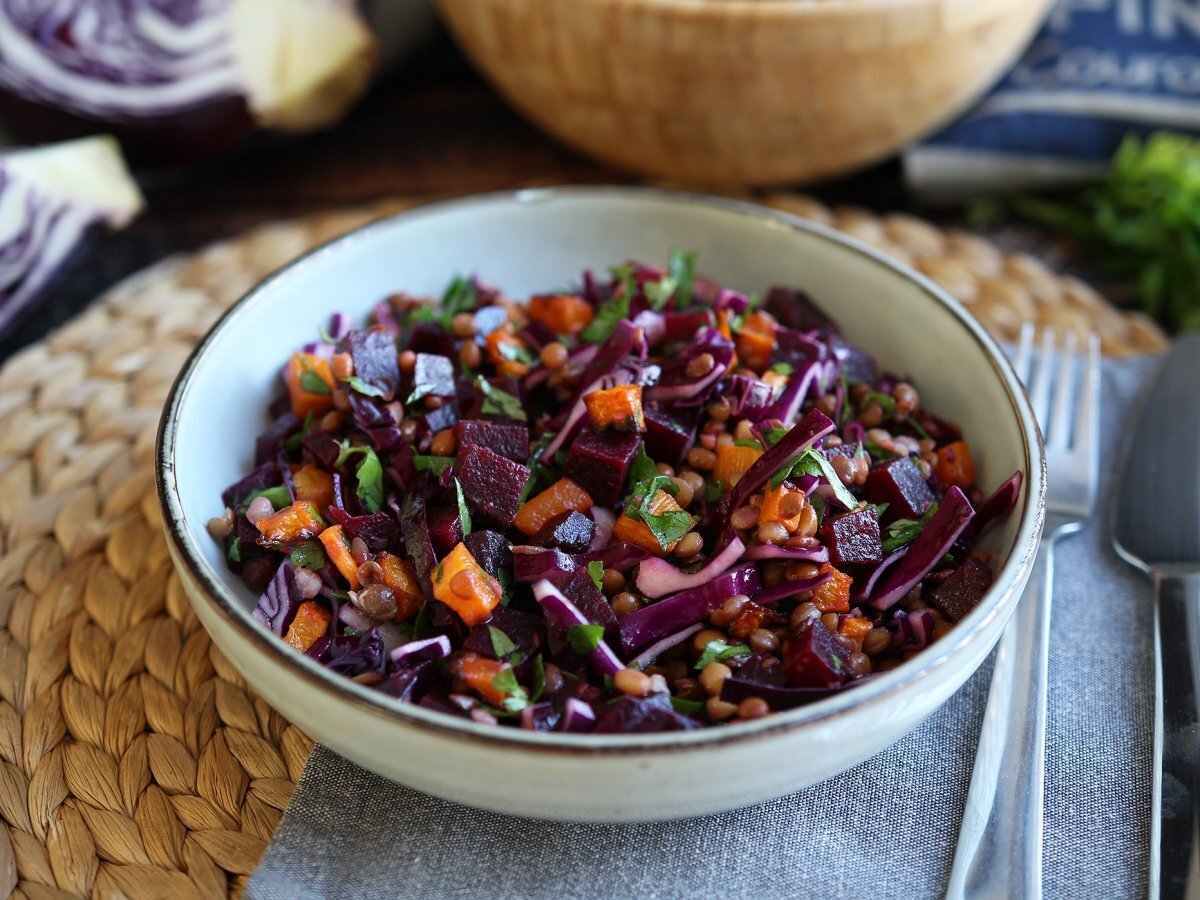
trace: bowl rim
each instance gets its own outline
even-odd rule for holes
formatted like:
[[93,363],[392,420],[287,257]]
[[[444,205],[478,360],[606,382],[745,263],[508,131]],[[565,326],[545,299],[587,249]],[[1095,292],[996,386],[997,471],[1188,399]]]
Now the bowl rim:
[[[171,387],[160,420],[155,449],[156,485],[169,549],[182,578],[190,578],[198,589],[187,592],[247,638],[257,651],[280,663],[304,684],[374,716],[450,739],[550,754],[633,754],[651,750],[684,752],[775,736],[895,700],[938,672],[980,640],[989,623],[1018,601],[1018,588],[1031,570],[1045,519],[1046,466],[1043,444],[1027,396],[999,345],[958,301],[922,274],[890,258],[877,249],[816,222],[749,202],[692,192],[660,188],[616,185],[572,185],[487,192],[433,201],[383,216],[320,244],[265,277],[225,311],[193,349]],[[331,671],[293,649],[258,623],[207,562],[183,512],[174,463],[178,418],[191,390],[193,373],[250,306],[267,300],[282,288],[305,277],[310,267],[375,233],[411,219],[484,204],[569,202],[616,197],[712,208],[745,220],[753,227],[778,228],[832,242],[917,287],[954,316],[991,365],[1017,417],[1024,448],[1023,508],[1012,550],[984,599],[963,621],[968,627],[958,627],[910,660],[863,685],[804,706],[730,728],[709,728],[653,734],[571,734],[486,726],[398,700]]]

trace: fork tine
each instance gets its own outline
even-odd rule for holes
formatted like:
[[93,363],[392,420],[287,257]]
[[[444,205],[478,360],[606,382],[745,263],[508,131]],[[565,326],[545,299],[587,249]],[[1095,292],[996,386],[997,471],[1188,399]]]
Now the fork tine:
[[1046,436],[1047,446],[1056,449],[1066,449],[1071,445],[1072,435],[1071,421],[1075,397],[1075,374],[1077,359],[1077,335],[1072,331],[1066,334],[1065,348],[1059,358],[1054,397],[1046,427]]
[[1100,343],[1098,335],[1093,333],[1088,336],[1087,357],[1083,375],[1082,394],[1078,407],[1075,424],[1075,445],[1081,448],[1086,455],[1086,462],[1088,469],[1089,483],[1094,487],[1098,477],[1099,455],[1099,407]]
[[1029,385],[1029,380],[1035,329],[1033,323],[1027,322],[1021,327],[1019,342],[1013,362],[1014,369],[1020,382],[1025,385]]
[[1027,383],[1034,414],[1045,439],[1049,410],[1050,390],[1054,375],[1056,356],[1054,349],[1056,336],[1054,330],[1048,328],[1043,331],[1042,343],[1031,383]]

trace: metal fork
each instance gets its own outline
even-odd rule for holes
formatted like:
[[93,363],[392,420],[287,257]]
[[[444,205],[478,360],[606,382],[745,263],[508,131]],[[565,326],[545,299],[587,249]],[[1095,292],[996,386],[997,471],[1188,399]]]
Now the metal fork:
[[1090,335],[1077,390],[1075,376],[1081,360],[1074,334],[1067,334],[1065,353],[1056,352],[1055,333],[1046,329],[1034,370],[1032,326],[1024,327],[1013,367],[1028,388],[1031,404],[1044,436],[1047,462],[1047,513],[1042,542],[1024,593],[1000,641],[965,811],[960,829],[947,897],[951,900],[1003,898],[1038,900],[1042,895],[1043,793],[1044,788],[1048,650],[1054,550],[1057,539],[1078,531],[1092,512],[1098,476],[1099,341]]

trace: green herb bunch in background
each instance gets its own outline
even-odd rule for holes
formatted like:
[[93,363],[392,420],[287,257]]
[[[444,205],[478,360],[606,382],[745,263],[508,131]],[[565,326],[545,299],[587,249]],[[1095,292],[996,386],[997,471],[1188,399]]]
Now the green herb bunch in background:
[[1070,232],[1116,275],[1131,284],[1144,310],[1169,330],[1200,330],[1200,141],[1181,135],[1166,132],[1153,134],[1144,142],[1130,136],[1119,147],[1106,178],[1070,199],[1024,196],[1013,198],[1006,206],[1017,214]]

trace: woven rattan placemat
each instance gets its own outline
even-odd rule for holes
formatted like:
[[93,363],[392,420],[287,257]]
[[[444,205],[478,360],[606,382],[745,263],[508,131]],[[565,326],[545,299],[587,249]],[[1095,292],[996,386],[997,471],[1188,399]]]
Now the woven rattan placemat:
[[[215,897],[237,892],[262,855],[303,767],[312,742],[260,700],[214,647],[192,613],[168,560],[153,483],[153,444],[162,401],[189,350],[224,310],[263,276],[318,242],[404,203],[393,202],[366,210],[332,213],[265,227],[188,256],[172,257],[117,285],[68,326],[9,360],[0,371],[0,817],[0,891],[30,898],[97,895],[164,898]],[[1118,313],[1087,285],[1055,274],[1031,256],[1007,256],[976,236],[944,232],[913,218],[828,209],[803,196],[773,195],[768,202],[836,226],[916,265],[969,305],[995,334],[1011,339],[1023,320],[1102,332],[1106,353],[1161,350],[1166,340],[1147,320]]]

